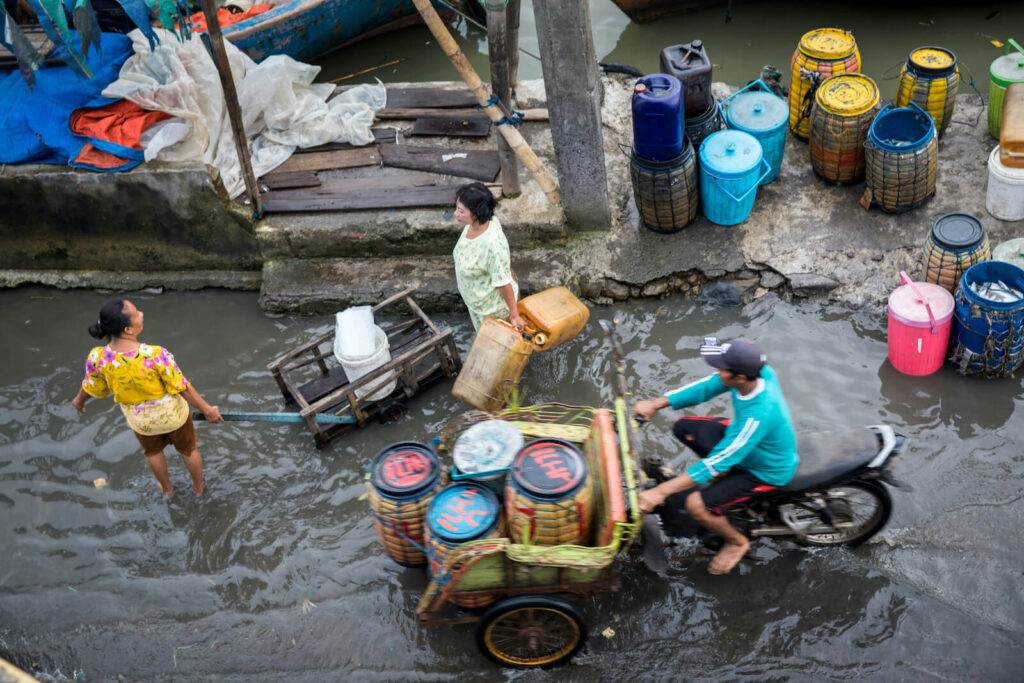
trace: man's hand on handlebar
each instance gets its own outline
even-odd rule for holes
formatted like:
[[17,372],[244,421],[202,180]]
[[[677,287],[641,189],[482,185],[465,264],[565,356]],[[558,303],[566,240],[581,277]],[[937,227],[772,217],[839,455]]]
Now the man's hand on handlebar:
[[669,405],[667,398],[661,397],[652,400],[638,401],[634,407],[633,415],[638,421],[649,422],[659,410]]

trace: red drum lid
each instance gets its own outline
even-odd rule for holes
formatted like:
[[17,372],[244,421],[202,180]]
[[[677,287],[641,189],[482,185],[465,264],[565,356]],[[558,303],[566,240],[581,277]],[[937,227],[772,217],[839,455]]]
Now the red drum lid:
[[516,484],[526,492],[539,498],[552,499],[562,499],[570,496],[578,490],[586,479],[588,474],[587,462],[582,452],[573,444],[562,439],[546,438],[532,441],[524,446],[516,456],[512,468],[512,477]]
[[396,498],[410,498],[434,486],[438,481],[440,474],[440,462],[430,447],[422,443],[409,441],[392,444],[386,447],[375,456],[371,464],[371,483],[375,489],[385,495]]

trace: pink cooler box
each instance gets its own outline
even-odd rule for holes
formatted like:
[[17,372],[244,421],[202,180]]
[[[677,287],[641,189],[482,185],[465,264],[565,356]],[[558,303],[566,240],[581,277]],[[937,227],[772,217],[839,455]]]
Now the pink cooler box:
[[900,275],[903,285],[895,289],[888,298],[888,353],[890,361],[898,371],[911,375],[925,375],[933,373],[942,366],[948,345],[954,308],[954,300],[950,292],[938,285],[929,283],[913,283],[905,272],[901,271]]

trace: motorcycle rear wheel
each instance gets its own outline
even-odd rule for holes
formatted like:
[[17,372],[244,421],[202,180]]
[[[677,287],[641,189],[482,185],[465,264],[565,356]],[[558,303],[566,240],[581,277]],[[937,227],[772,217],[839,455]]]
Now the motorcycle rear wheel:
[[862,544],[881,530],[887,522],[892,512],[892,500],[884,486],[870,481],[851,481],[840,485],[831,487],[824,492],[827,500],[838,498],[848,500],[853,524],[834,533],[808,534],[797,542],[804,545],[819,546],[829,546],[842,545],[853,547]]

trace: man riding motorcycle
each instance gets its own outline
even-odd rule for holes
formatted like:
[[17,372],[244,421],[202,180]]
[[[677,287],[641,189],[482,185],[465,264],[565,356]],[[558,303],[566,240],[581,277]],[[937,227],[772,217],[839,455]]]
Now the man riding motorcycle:
[[732,570],[749,548],[749,540],[732,526],[723,514],[728,509],[787,484],[793,477],[799,461],[790,413],[774,370],[766,364],[766,359],[757,343],[745,338],[737,338],[730,343],[705,345],[702,349],[705,359],[718,372],[655,399],[638,402],[633,411],[637,418],[650,420],[657,411],[668,406],[678,409],[694,406],[730,390],[735,416],[731,421],[719,418],[680,418],[674,428],[675,435],[702,458],[683,473],[642,492],[638,498],[641,510],[659,514],[667,527],[683,508],[694,520],[723,538],[724,543],[708,568],[711,574],[725,574]]

